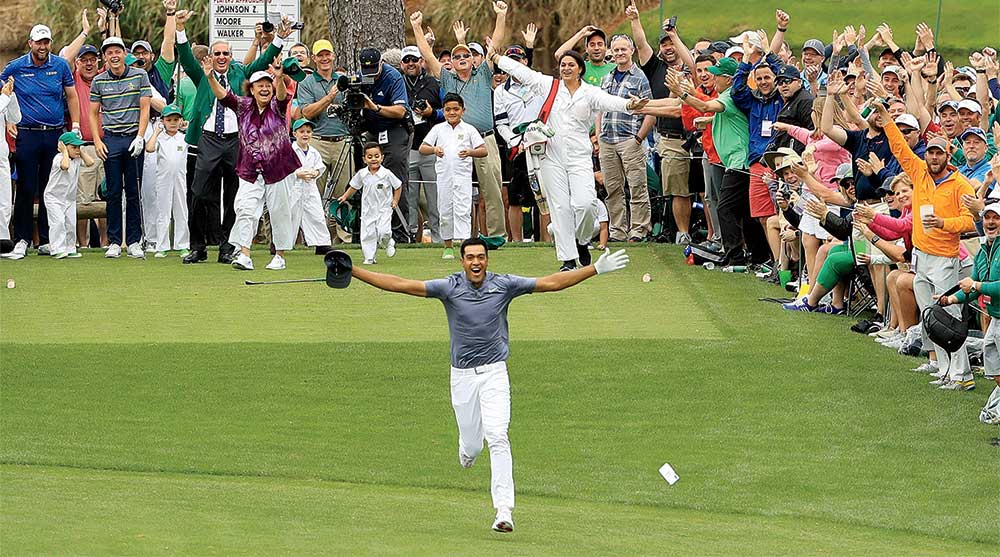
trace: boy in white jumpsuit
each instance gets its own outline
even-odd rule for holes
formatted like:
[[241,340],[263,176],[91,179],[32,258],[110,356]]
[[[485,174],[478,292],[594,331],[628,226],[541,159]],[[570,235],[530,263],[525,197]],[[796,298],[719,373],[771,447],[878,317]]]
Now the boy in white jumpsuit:
[[[150,253],[155,252],[157,257],[165,257],[169,247],[161,248],[157,245],[157,240],[160,236],[158,226],[163,217],[162,211],[163,203],[160,198],[158,165],[159,161],[157,156],[143,156],[142,161],[142,167],[138,174],[140,182],[140,197],[143,233],[145,242],[145,252]],[[151,111],[149,124],[143,139],[147,145],[162,121]],[[151,108],[162,112],[166,107],[166,100],[155,88],[151,88]],[[131,66],[136,60],[129,54],[126,58],[126,65]],[[170,205],[166,204],[166,216],[168,224],[170,217]]]
[[305,242],[308,246],[317,248],[317,253],[327,253],[332,243],[325,213],[316,180],[325,170],[321,153],[315,148],[310,147],[314,126],[310,120],[303,118],[295,121],[292,125],[292,131],[295,138],[293,148],[302,166],[295,172],[296,178],[289,195],[289,200],[293,231],[302,230]]
[[506,361],[510,353],[507,317],[508,308],[513,299],[524,294],[558,291],[573,286],[594,275],[620,270],[628,264],[628,257],[623,249],[613,254],[605,252],[594,265],[567,272],[560,272],[536,279],[506,274],[487,273],[488,253],[486,243],[479,237],[462,242],[460,252],[463,271],[442,279],[423,281],[410,280],[353,267],[351,276],[386,291],[439,299],[445,307],[449,327],[451,356],[451,398],[458,428],[458,460],[462,468],[470,468],[482,451],[485,440],[490,452],[492,502],[497,514],[491,529],[500,532],[512,532],[514,499],[513,467],[508,432],[511,411],[509,378]]
[[84,143],[81,137],[75,132],[67,132],[60,135],[58,145],[59,153],[54,157],[46,189],[43,195],[48,212],[51,255],[57,259],[81,257],[76,248],[76,227],[77,223],[76,196],[81,164],[93,165],[95,161],[79,149]]
[[453,240],[463,240],[471,237],[472,181],[473,157],[487,157],[485,141],[475,127],[462,121],[465,107],[463,98],[456,93],[447,93],[444,98],[443,109],[445,121],[434,126],[427,135],[418,150],[423,155],[436,154],[435,170],[437,177],[437,195],[439,219],[439,233],[445,245],[442,259],[454,259]]
[[152,160],[153,175],[147,175],[144,179],[144,184],[151,184],[152,188],[143,188],[151,198],[155,209],[149,213],[157,220],[146,223],[147,241],[155,247],[157,259],[167,257],[171,244],[169,235],[172,216],[174,224],[173,248],[181,251],[181,257],[186,256],[190,247],[188,221],[187,197],[187,167],[188,145],[180,128],[182,119],[180,110],[176,106],[168,105],[163,109],[161,122],[153,127],[152,134],[146,143],[147,161]]
[[377,247],[384,247],[388,257],[395,256],[395,243],[391,236],[391,222],[393,210],[397,207],[401,192],[402,181],[389,170],[381,166],[383,155],[381,145],[374,143],[367,143],[364,147],[364,162],[368,167],[358,171],[350,180],[348,190],[337,200],[342,204],[357,191],[362,191],[361,210],[361,243],[366,265],[375,264]]
[[18,124],[21,120],[20,108],[14,90],[14,79],[11,75],[0,90],[0,240],[10,240],[9,225],[13,207],[13,195],[11,177],[11,170],[9,162],[9,148],[4,135],[6,128],[6,124]]
[[[546,195],[550,211],[557,257],[563,264],[560,270],[570,270],[576,267],[576,258],[582,266],[590,263],[590,256],[587,247],[593,236],[597,200],[593,173],[592,146],[589,137],[590,128],[602,112],[630,112],[645,105],[646,100],[621,98],[611,95],[581,80],[586,69],[582,57],[574,51],[566,51],[560,55],[559,64],[560,75],[557,92],[547,123],[555,134],[547,141],[546,152],[539,164],[539,178]],[[548,97],[555,78],[534,71],[517,61],[497,54],[489,40],[489,57],[496,66],[543,97]]]

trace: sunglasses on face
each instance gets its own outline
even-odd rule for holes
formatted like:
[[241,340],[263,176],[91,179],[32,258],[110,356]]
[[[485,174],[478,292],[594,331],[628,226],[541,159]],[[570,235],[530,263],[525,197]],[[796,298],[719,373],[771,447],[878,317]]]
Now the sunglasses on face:
[[453,55],[452,58],[457,60],[470,58],[473,56],[470,54],[462,54],[460,55]]
[[402,58],[402,62],[405,63],[415,63],[419,61],[419,58],[408,56],[406,57]]
[[215,51],[217,52],[213,52],[213,55],[217,57],[227,57],[231,55],[230,51]]
[[784,85],[789,84],[794,80],[790,79],[778,79],[775,81],[776,85]]
[[903,135],[907,135],[915,132],[918,130],[911,128],[902,128],[904,129],[900,129],[900,131]]

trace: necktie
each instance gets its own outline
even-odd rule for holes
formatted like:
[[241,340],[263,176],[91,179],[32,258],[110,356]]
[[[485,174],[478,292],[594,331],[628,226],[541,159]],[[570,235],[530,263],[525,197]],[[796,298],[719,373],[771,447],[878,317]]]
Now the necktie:
[[[216,102],[214,130],[216,134],[223,135],[225,131],[225,108],[217,98]],[[224,88],[228,88],[228,86],[225,74],[218,75],[220,84]]]

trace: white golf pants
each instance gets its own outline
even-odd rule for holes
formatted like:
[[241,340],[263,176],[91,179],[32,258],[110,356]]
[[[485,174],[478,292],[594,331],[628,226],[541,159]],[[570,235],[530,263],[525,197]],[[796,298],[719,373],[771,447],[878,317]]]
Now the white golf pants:
[[9,226],[13,208],[13,194],[11,176],[11,170],[6,145],[0,151],[0,239],[6,240],[10,239]]
[[437,207],[440,236],[442,240],[456,240],[461,241],[471,237],[472,183],[457,183],[454,177],[443,173],[438,175],[437,190]]
[[[156,176],[155,199],[155,227],[151,227],[155,232],[150,238],[158,250],[167,251],[171,249],[170,232],[171,219],[173,223],[173,250],[185,250],[190,248],[190,237],[188,224],[187,189],[185,173],[175,173],[169,176]],[[153,158],[149,153],[146,158]]]
[[514,486],[512,470],[512,459],[508,434],[510,418],[510,391],[508,374],[505,361],[467,369],[451,367],[451,396],[459,432],[459,449],[468,457],[476,458],[482,451],[484,439],[490,451],[492,501],[495,508],[514,506]]
[[306,244],[311,247],[322,246],[330,246],[332,242],[322,201],[318,189],[313,181],[306,181],[295,179],[290,196],[290,206],[293,234],[301,228]]
[[[156,153],[144,153],[142,165],[139,169],[140,182],[140,198],[143,232],[147,243],[155,244],[159,235],[158,225],[160,221],[159,205],[158,201],[157,158]],[[147,131],[146,138],[150,137],[153,126],[149,126]]]
[[539,177],[548,203],[554,235],[554,241],[558,260],[563,261],[575,260],[578,256],[577,244],[588,244],[593,237],[597,201],[592,160],[561,162],[552,153],[540,162]]
[[265,202],[269,214],[272,231],[272,239],[276,250],[289,250],[293,248],[294,237],[289,202],[289,192],[295,178],[294,173],[273,184],[265,184],[262,176],[252,183],[239,179],[239,187],[234,202],[236,218],[228,240],[231,245],[251,248]]
[[76,226],[77,222],[77,208],[75,198],[71,201],[63,199],[57,200],[46,191],[44,197],[46,206],[49,229],[49,245],[51,254],[76,252],[77,248]]
[[393,210],[390,205],[382,207],[374,207],[366,206],[363,198],[362,203],[361,228],[360,238],[363,255],[366,260],[375,260],[377,247],[386,247],[391,237],[391,223]]
[[[960,279],[961,263],[957,257],[953,258],[931,255],[914,248],[912,257],[915,274],[913,288],[916,301],[921,312],[933,303],[933,295],[943,293],[957,284]],[[938,363],[938,369],[947,372],[949,379],[956,381],[964,381],[973,379],[966,346],[964,345],[952,355],[935,344],[934,348]],[[961,306],[953,305],[946,308],[951,315],[957,317],[961,315]]]

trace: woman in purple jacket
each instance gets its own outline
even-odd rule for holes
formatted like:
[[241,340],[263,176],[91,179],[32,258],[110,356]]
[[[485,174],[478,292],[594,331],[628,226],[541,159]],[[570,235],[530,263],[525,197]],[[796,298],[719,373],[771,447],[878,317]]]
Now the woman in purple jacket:
[[263,71],[255,72],[246,83],[251,95],[238,97],[218,83],[206,57],[205,74],[219,103],[236,112],[239,126],[240,149],[236,167],[239,185],[234,204],[236,217],[229,239],[230,243],[239,248],[240,252],[233,260],[233,268],[240,270],[253,270],[250,249],[265,202],[268,210],[276,254],[266,268],[272,270],[285,269],[284,251],[293,248],[295,234],[292,223],[289,199],[289,193],[295,178],[294,173],[301,165],[293,150],[285,116],[290,99],[284,85],[281,69],[274,70],[274,76]]

